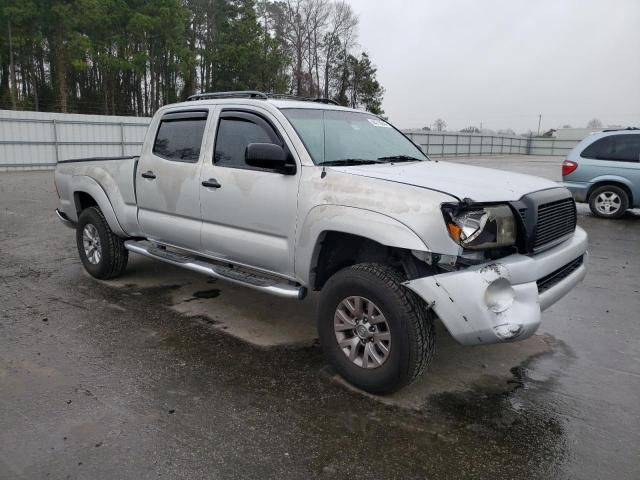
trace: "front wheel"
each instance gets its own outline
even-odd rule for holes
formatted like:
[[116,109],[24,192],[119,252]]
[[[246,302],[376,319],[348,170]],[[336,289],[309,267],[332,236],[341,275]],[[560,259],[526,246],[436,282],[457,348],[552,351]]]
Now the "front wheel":
[[357,387],[371,393],[390,393],[414,381],[424,370],[431,360],[434,352],[434,329],[432,316],[421,299],[414,293],[402,285],[403,279],[399,272],[388,266],[377,264],[360,264],[341,270],[328,280],[321,293],[318,319],[318,327],[321,346],[329,362],[341,376]]
[[128,252],[124,247],[124,241],[112,232],[101,210],[97,207],[91,207],[82,211],[79,217],[76,232],[76,241],[80,258],[87,272],[94,277],[100,279],[109,279],[119,276],[126,268],[128,260]]

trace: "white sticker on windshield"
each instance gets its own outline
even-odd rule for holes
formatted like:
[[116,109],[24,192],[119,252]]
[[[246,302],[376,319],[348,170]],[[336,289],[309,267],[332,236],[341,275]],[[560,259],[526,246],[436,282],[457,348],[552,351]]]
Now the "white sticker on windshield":
[[377,119],[373,119],[369,118],[370,119],[367,119],[369,123],[376,127],[389,128],[391,128],[391,126],[385,122],[381,120]]

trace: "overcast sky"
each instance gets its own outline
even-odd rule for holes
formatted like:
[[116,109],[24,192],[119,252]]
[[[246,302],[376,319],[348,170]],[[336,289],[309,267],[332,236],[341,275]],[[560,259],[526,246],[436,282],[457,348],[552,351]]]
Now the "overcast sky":
[[359,41],[378,67],[378,78],[386,89],[383,107],[392,122],[403,128],[423,127],[441,116],[453,130],[472,125],[495,129],[512,128],[518,133],[537,128],[538,114],[542,114],[542,129],[554,128],[566,123],[583,128],[592,117],[600,118],[605,124],[640,125],[640,0],[349,0],[360,19]]

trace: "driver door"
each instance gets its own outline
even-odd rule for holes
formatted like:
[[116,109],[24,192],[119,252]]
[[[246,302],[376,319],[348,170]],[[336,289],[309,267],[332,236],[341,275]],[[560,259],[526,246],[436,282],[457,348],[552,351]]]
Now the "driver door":
[[225,108],[220,111],[217,123],[213,157],[204,162],[201,172],[201,183],[202,249],[204,254],[285,276],[293,277],[293,265],[297,208],[297,195],[300,173],[299,163],[294,174],[286,174],[246,165],[245,154],[248,143],[275,143],[291,151],[278,127],[277,120],[264,111],[244,106],[241,108]]

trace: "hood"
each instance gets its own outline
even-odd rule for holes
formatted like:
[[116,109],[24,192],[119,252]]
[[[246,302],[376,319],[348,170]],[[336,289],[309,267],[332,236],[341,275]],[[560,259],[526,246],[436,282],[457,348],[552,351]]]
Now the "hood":
[[534,176],[481,167],[438,161],[422,161],[424,162],[389,164],[378,164],[330,168],[349,174],[396,182],[438,191],[454,196],[458,199],[469,198],[477,202],[512,201],[517,200],[526,194],[536,191],[559,187],[559,184],[550,180]]

